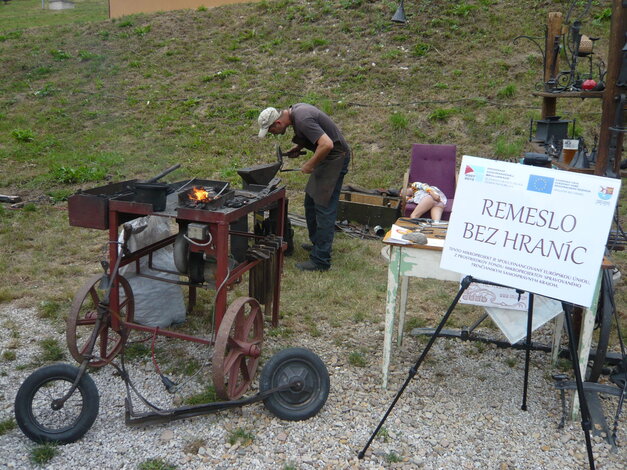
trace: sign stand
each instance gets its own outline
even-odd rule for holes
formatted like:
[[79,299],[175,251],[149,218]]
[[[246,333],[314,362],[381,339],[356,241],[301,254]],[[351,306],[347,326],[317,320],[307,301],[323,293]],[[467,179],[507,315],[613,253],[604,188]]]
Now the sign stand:
[[[367,450],[408,385],[416,374],[418,369],[424,361],[427,355],[449,318],[464,292],[472,282],[490,285],[505,287],[500,284],[479,280],[467,275],[463,279],[459,290],[416,362],[409,370],[408,376],[366,444],[358,454],[358,459],[363,459]],[[572,323],[573,305],[569,303],[563,303],[565,320],[568,337],[569,352],[572,359],[573,369],[576,381],[579,403],[581,411],[581,423],[585,436],[586,446],[590,470],[595,470],[595,465],[590,436],[591,424],[589,411],[583,386],[583,382],[580,369],[575,359],[577,355],[574,340],[574,331]],[[530,298],[528,310],[527,334],[525,347],[526,353],[522,410],[527,411],[527,393],[530,359],[533,307],[533,294],[530,293]]]

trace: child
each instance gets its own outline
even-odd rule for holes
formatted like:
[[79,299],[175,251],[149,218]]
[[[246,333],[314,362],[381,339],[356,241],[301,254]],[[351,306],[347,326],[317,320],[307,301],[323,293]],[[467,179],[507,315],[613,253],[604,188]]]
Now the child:
[[418,218],[429,211],[432,221],[440,221],[443,212],[447,202],[447,198],[443,192],[438,188],[434,186],[430,186],[424,183],[414,182],[406,189],[405,194],[408,202],[412,202],[417,205],[411,214],[411,218]]

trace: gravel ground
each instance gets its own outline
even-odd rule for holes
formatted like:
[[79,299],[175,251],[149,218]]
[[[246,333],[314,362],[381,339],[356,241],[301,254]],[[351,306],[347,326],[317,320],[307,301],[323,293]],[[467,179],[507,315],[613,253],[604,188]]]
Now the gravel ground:
[[[429,469],[567,469],[588,468],[583,432],[578,422],[567,422],[564,430],[557,429],[561,413],[559,394],[553,389],[549,354],[532,352],[528,412],[520,411],[525,352],[447,339],[438,340],[427,359],[389,416],[381,436],[374,440],[364,460],[358,460],[355,455],[363,447],[420,353],[424,340],[408,337],[403,347],[394,351],[390,390],[382,392],[380,367],[384,326],[380,324],[361,324],[347,335],[347,344],[338,345],[324,334],[319,337],[268,338],[264,344],[264,358],[283,347],[300,346],[313,350],[326,362],[331,378],[331,393],[325,406],[317,416],[304,422],[286,422],[273,417],[260,403],[205,416],[158,425],[127,427],[124,423],[124,384],[110,365],[92,374],[100,394],[100,412],[92,428],[80,441],[59,447],[59,453],[42,468],[57,469],[134,469],[147,460],[157,458],[179,469],[231,468],[252,469],[420,468]],[[18,387],[33,369],[28,367],[39,353],[38,341],[46,337],[57,337],[64,346],[64,330],[38,318],[34,310],[0,307],[0,349],[4,352],[14,347],[19,330],[19,347],[14,360],[0,359],[0,422],[13,417],[13,403]],[[0,436],[0,469],[34,468],[29,459],[34,445],[17,427]],[[600,435],[592,439],[597,468],[623,470],[627,459],[627,413],[623,412],[618,431],[619,447],[613,450]],[[133,364],[130,372],[137,385],[156,403],[173,407],[173,397],[164,392],[150,362]],[[366,367],[349,365],[347,352],[362,347],[366,352]],[[229,438],[238,429],[252,434],[253,443],[229,445]],[[617,401],[610,399],[604,401],[612,418]],[[543,330],[533,335],[536,342],[549,334]],[[193,383],[191,393],[203,384]]]

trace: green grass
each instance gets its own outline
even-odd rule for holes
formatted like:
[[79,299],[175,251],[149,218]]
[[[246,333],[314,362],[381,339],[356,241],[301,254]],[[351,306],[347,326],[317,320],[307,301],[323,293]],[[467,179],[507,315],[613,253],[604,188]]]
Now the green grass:
[[3,435],[17,427],[17,424],[13,418],[8,418],[1,421],[0,422],[0,436]]
[[13,361],[17,358],[17,354],[15,351],[11,350],[6,350],[2,352],[2,356],[1,356],[4,361]]
[[383,442],[389,442],[390,438],[390,436],[389,432],[386,427],[381,427],[377,433],[376,435],[376,439],[378,439],[382,441]]
[[124,353],[126,359],[131,361],[141,359],[147,359],[150,355],[150,348],[145,343],[139,342],[130,342],[125,345]]
[[505,361],[505,362],[510,368],[514,368],[516,366],[517,362],[518,361],[514,358],[507,358]]
[[366,367],[367,365],[367,361],[362,352],[361,352],[354,351],[349,354],[348,359],[349,364],[356,367]]
[[52,443],[47,443],[43,444],[39,444],[33,447],[30,452],[30,459],[33,464],[41,466],[48,463],[59,453],[59,449],[57,445]]
[[196,405],[210,403],[215,402],[220,400],[216,393],[215,389],[213,385],[208,385],[203,392],[199,393],[189,396],[184,399],[184,403],[187,405]]
[[231,446],[239,442],[241,446],[247,446],[253,443],[255,437],[253,433],[242,428],[238,428],[235,430],[230,432],[228,436],[228,441]]
[[108,18],[108,0],[72,0],[76,8],[63,10],[51,10],[47,8],[48,1],[44,2],[46,8],[42,10],[42,0],[13,0],[9,4],[1,5],[0,26],[0,37],[8,32],[33,27],[63,25],[70,23],[77,23],[102,21]]
[[65,356],[65,345],[61,346],[56,338],[44,338],[39,343],[40,349],[40,353],[38,358],[41,362],[46,363],[55,362],[63,360]]
[[62,304],[56,301],[52,300],[46,300],[39,303],[37,314],[39,318],[58,322],[65,319],[66,315],[69,310],[69,304]]
[[145,461],[140,463],[137,467],[138,470],[176,470],[177,466],[169,463],[163,459],[157,458],[149,459]]
[[505,99],[506,98],[513,98],[516,93],[516,86],[512,84],[509,84],[497,92],[497,98]]
[[403,459],[401,455],[399,455],[392,451],[392,452],[389,453],[385,455],[385,458],[386,462],[391,463],[398,463],[403,461]]

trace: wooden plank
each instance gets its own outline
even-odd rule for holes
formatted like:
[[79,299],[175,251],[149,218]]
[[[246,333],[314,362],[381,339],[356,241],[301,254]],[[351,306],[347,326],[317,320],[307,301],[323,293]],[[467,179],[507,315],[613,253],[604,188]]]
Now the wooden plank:
[[349,201],[355,203],[360,203],[383,207],[397,208],[400,202],[400,198],[396,198],[387,196],[375,195],[371,195],[363,193],[348,192],[342,192],[340,195],[340,200]]
[[[626,28],[625,11],[621,0],[614,0],[611,21],[607,71],[605,79],[606,87],[604,94],[599,142],[595,171],[595,175],[605,175],[608,165],[612,164],[614,168],[609,168],[615,173],[619,173],[622,150],[623,134],[618,132],[612,143],[612,132],[608,129],[614,124],[616,109],[619,104],[615,99],[622,91],[617,85],[619,75]],[[609,162],[610,150],[614,150],[614,162]],[[614,145],[614,149],[609,148]]]
[[[562,12],[550,12],[548,16],[548,24],[545,44],[544,83],[557,79],[555,75],[559,68],[559,46],[562,29]],[[547,117],[556,115],[556,97],[544,97],[542,104],[542,119],[546,119]],[[557,53],[555,53],[557,45]]]

